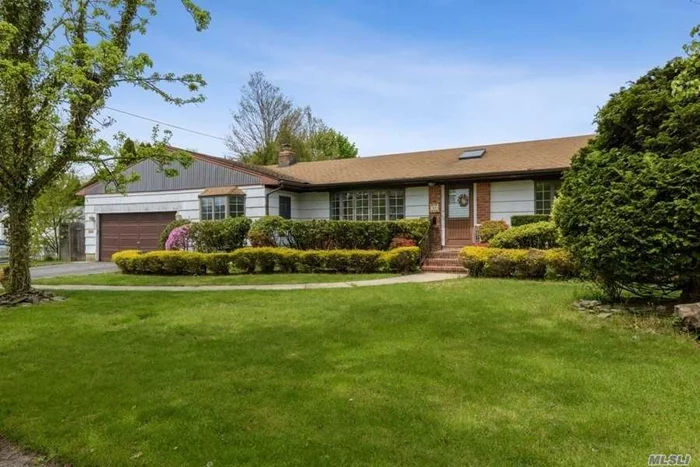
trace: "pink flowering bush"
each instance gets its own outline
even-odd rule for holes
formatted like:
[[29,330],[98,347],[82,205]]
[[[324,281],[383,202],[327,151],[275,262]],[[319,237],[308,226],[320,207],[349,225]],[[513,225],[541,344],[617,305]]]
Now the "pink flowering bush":
[[189,249],[190,242],[189,233],[191,225],[187,224],[176,228],[172,230],[167,239],[165,245],[165,250],[178,250],[185,251]]

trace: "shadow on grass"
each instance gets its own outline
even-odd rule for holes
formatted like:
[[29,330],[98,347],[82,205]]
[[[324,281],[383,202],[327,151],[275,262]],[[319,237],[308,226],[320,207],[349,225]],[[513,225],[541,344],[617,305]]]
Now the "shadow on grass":
[[[567,308],[573,289],[511,285],[503,291],[504,281],[473,281],[425,286],[412,285],[361,290],[239,294],[203,293],[188,301],[178,294],[73,293],[68,302],[25,311],[20,309],[0,318],[0,362],[4,371],[0,377],[0,424],[7,435],[30,446],[80,464],[133,463],[158,465],[235,464],[324,464],[446,465],[472,463],[483,465],[590,465],[595,456],[624,463],[644,453],[687,445],[699,428],[679,399],[700,402],[687,369],[700,362],[688,345],[663,335],[635,340],[629,331],[585,320]],[[668,416],[685,425],[673,432],[665,432]]]

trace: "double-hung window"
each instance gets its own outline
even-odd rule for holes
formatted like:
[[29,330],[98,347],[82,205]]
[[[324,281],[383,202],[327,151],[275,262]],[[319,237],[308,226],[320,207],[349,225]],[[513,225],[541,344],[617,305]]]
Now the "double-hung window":
[[547,180],[545,181],[535,181],[535,214],[543,214],[547,215],[551,214],[554,199],[561,185],[561,180]]
[[224,219],[228,217],[237,217],[245,215],[245,195],[231,195],[227,196],[206,196],[200,198],[200,220],[217,220]]
[[374,190],[363,190],[336,192],[331,194],[331,203],[330,212],[332,220],[379,221],[396,220],[405,218],[405,191],[401,189],[378,189]]
[[291,219],[291,197],[289,196],[279,195],[279,216],[285,219]]

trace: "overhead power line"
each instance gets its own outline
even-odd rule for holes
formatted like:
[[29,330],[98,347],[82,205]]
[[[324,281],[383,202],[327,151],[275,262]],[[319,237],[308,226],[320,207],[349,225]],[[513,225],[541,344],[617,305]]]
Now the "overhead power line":
[[225,138],[220,137],[176,125],[154,119],[137,114],[114,108],[113,107],[105,106],[105,108],[113,111],[158,124],[199,135],[215,139],[222,141],[226,141]]

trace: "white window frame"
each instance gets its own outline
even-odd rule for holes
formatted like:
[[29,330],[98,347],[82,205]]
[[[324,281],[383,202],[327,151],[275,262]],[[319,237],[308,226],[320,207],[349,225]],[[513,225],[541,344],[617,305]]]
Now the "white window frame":
[[374,189],[338,191],[330,193],[330,220],[369,221],[386,221],[404,219],[406,212],[406,198],[405,189],[389,188]]
[[[200,220],[220,220],[231,217],[240,217],[245,216],[245,195],[224,195],[222,196],[206,196],[200,197],[200,205],[199,214]],[[223,198],[224,205],[224,217],[216,217],[215,214],[217,201],[221,201]],[[242,211],[232,213],[231,205],[234,197],[240,199],[240,207],[242,207]],[[211,216],[206,216],[205,218],[204,204],[210,202],[211,202]]]

